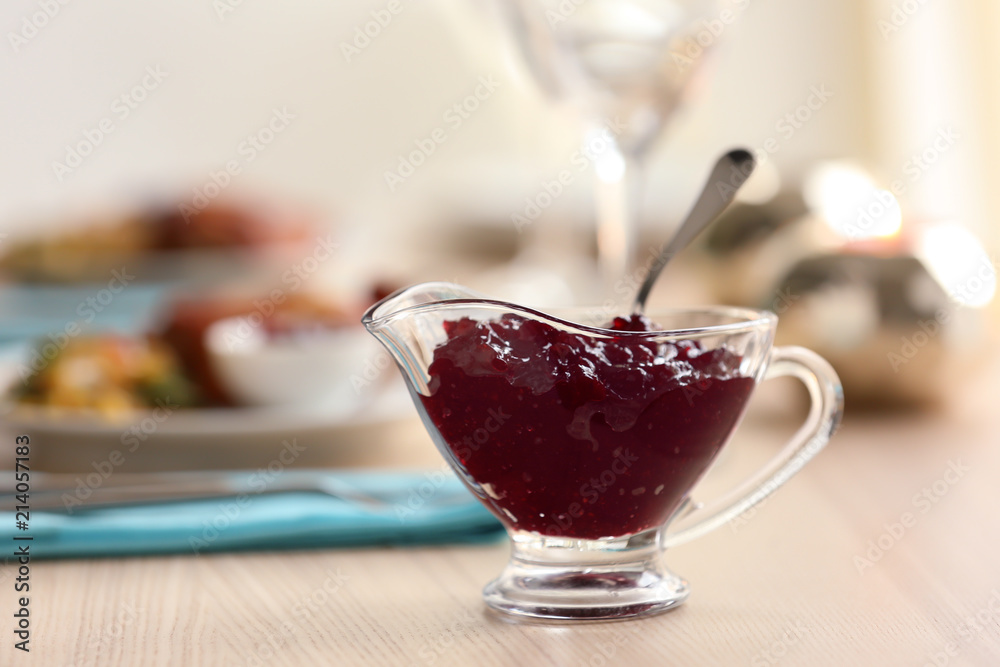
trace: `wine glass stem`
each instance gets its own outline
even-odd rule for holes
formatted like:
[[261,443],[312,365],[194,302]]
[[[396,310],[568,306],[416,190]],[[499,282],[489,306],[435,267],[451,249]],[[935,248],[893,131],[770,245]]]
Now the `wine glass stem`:
[[638,239],[639,206],[641,199],[641,163],[638,156],[628,154],[612,139],[605,134],[603,138],[608,146],[595,157],[596,180],[595,185],[595,197],[598,263],[606,285],[611,286],[627,278],[633,270]]

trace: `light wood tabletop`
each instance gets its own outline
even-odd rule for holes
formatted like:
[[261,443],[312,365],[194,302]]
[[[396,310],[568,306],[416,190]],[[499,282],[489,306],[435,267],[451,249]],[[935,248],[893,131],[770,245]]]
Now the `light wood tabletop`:
[[[475,546],[355,549],[32,562],[32,639],[30,655],[12,649],[13,566],[0,569],[0,618],[6,619],[0,641],[0,665],[184,665],[188,667],[230,665],[583,665],[1000,665],[1000,530],[1000,411],[996,410],[1000,373],[983,373],[979,382],[955,389],[962,396],[936,414],[851,415],[830,446],[784,488],[754,511],[710,535],[666,553],[666,563],[691,583],[692,595],[682,607],[658,616],[628,622],[544,625],[511,622],[486,611],[480,589],[503,568],[509,549],[503,541]],[[707,481],[706,496],[738,480],[776,450],[795,424],[767,406],[753,411]],[[441,465],[417,423],[406,423],[391,451],[378,457],[400,465]]]

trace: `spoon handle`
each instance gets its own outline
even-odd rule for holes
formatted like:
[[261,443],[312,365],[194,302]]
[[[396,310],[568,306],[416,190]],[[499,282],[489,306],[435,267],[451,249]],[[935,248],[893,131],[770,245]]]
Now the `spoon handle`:
[[634,313],[641,314],[653,286],[666,264],[678,253],[690,244],[697,235],[723,212],[733,200],[737,192],[756,167],[756,162],[751,153],[743,149],[735,149],[719,158],[693,207],[671,240],[660,252],[650,269],[636,296],[633,309]]

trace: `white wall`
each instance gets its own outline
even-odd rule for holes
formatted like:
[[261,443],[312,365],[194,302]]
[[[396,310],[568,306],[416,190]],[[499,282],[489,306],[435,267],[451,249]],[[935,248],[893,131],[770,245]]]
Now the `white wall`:
[[[440,202],[502,218],[575,148],[576,128],[532,87],[519,63],[505,54],[503,37],[478,0],[401,0],[403,11],[349,64],[339,47],[388,0],[269,2],[245,0],[221,18],[208,0],[141,3],[134,0],[71,1],[16,53],[7,36],[39,9],[39,0],[6,0],[0,9],[0,96],[0,224],[8,229],[34,212],[97,193],[203,183],[209,171],[239,157],[237,147],[246,136],[264,126],[275,107],[287,107],[297,118],[236,178],[237,186],[268,185],[368,219],[403,223],[428,216]],[[683,114],[659,147],[648,189],[650,207],[669,213],[686,206],[710,159],[733,143],[757,146],[776,134],[776,122],[804,102],[812,85],[825,85],[835,96],[800,130],[782,142],[774,162],[793,178],[802,166],[821,156],[864,155],[869,149],[863,48],[855,36],[860,7],[840,0],[755,0],[722,37],[716,75]],[[382,176],[413,143],[441,124],[445,109],[472,91],[479,76],[496,76],[502,86],[396,193],[390,193]],[[77,170],[60,182],[51,165],[105,116],[114,120],[114,130]],[[160,66],[169,76],[125,119],[111,113],[112,102],[140,81],[147,66]],[[561,204],[571,210],[588,211],[589,192],[583,183]]]

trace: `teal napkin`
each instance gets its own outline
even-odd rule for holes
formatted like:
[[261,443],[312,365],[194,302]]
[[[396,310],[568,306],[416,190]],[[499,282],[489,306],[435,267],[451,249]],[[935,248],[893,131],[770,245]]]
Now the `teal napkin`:
[[31,536],[31,550],[34,558],[58,558],[183,553],[193,554],[239,550],[269,550],[372,545],[464,543],[492,540],[500,535],[501,525],[452,474],[403,472],[353,473],[330,473],[351,489],[377,499],[379,504],[361,503],[314,492],[262,494],[166,503],[87,509],[78,508],[72,513],[31,511],[28,530],[17,530],[13,512],[0,513],[0,539],[11,545],[11,538]]

